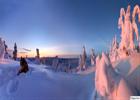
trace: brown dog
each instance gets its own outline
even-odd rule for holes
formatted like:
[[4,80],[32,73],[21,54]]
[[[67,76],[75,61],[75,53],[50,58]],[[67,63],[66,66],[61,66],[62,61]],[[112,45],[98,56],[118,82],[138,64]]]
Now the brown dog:
[[24,57],[23,59],[21,56],[20,62],[20,66],[21,66],[17,74],[18,75],[20,75],[20,73],[25,73],[29,70],[28,65]]

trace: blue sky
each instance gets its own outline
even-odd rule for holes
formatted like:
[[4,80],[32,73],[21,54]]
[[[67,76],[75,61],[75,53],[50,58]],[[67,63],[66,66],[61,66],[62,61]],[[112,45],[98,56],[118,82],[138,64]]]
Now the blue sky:
[[140,0],[0,0],[0,36],[5,39],[7,44],[9,48],[13,48],[14,41],[17,43],[18,48],[24,48],[31,49],[33,52],[38,47],[42,52],[46,52],[46,56],[50,54],[54,55],[65,54],[77,54],[81,53],[81,50],[84,44],[87,49],[88,53],[92,47],[98,52],[107,50],[112,39],[115,34],[117,34],[118,41],[120,32],[117,25],[120,9],[122,7],[126,8],[129,3],[132,7],[136,4],[140,4]]

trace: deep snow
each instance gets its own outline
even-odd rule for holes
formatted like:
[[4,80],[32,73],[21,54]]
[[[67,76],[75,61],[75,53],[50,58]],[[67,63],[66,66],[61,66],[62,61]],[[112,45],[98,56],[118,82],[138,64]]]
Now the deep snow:
[[0,64],[0,80],[1,78],[0,85],[0,100],[93,100],[92,98],[94,87],[93,81],[94,73],[88,72],[84,74],[71,74],[60,72],[54,72],[45,68],[44,66],[40,65],[35,65],[31,64],[29,65],[30,69],[30,71],[26,74],[22,74],[19,76],[16,75],[19,67],[19,62],[9,60],[5,60],[3,64]]
[[[97,86],[95,89],[95,84],[97,79],[93,79],[98,75],[100,79],[101,77],[101,72],[100,74],[96,73],[96,75],[94,75],[96,70],[98,70],[97,66],[98,67],[101,66],[106,68],[107,66],[107,71],[111,71],[110,75],[107,80],[107,84],[111,84],[108,81],[111,79],[116,80],[114,81],[115,83],[118,79],[122,79],[118,85],[116,83],[116,87],[118,87],[117,91],[121,91],[117,94],[124,94],[120,96],[125,96],[126,94],[129,98],[129,95],[127,95],[125,90],[129,89],[130,93],[134,95],[140,95],[140,64],[140,53],[136,53],[134,52],[129,56],[112,63],[114,69],[113,73],[111,70],[113,69],[108,69],[110,65],[111,62],[108,61],[105,55],[102,54],[103,59],[101,61],[99,56],[97,57],[96,62],[96,67],[90,67],[84,71],[80,71],[76,73],[74,73],[56,72],[48,69],[43,65],[29,64],[29,72],[25,74],[20,74],[18,77],[17,74],[19,67],[19,62],[10,60],[2,60],[0,66],[0,100],[99,100],[104,98],[98,94],[97,93]],[[100,80],[100,86],[106,87],[106,89],[109,88],[105,86],[105,83]],[[117,92],[110,92],[114,94],[110,94],[108,95],[113,95]],[[121,92],[122,90],[122,86],[121,88],[122,85],[124,89],[123,91],[124,93]],[[108,98],[106,99],[113,100],[109,98]]]

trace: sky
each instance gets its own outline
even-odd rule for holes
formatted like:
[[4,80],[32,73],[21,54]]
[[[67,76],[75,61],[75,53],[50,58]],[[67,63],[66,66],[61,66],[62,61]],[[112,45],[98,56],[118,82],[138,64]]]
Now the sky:
[[137,4],[140,4],[140,0],[0,0],[0,35],[6,42],[9,48],[9,49],[13,49],[15,41],[17,43],[18,51],[21,52],[26,52],[22,48],[29,49],[29,52],[25,54],[23,53],[19,53],[22,55],[35,56],[36,54],[35,52],[36,48],[40,48],[40,55],[43,56],[67,55],[79,55],[82,51],[83,44],[85,45],[87,53],[90,53],[90,49],[93,48],[95,49],[95,52],[107,51],[114,36],[116,33],[118,41],[120,38],[120,31],[118,28],[118,20],[119,16],[120,8],[124,7],[126,9],[127,5],[130,4],[132,8]]

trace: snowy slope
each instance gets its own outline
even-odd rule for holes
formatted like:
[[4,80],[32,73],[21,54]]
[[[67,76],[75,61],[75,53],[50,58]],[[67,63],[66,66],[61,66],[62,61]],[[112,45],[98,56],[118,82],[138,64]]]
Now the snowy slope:
[[2,64],[0,64],[0,80],[1,78],[0,85],[0,100],[93,100],[92,97],[94,87],[93,80],[94,74],[92,73],[88,73],[83,75],[79,74],[71,74],[59,72],[53,72],[38,65],[29,65],[31,71],[26,74],[22,74],[19,76],[16,75],[17,72],[19,67],[19,62],[12,61],[8,60],[10,61],[6,61]]
[[135,95],[140,95],[140,53],[133,53],[132,55],[124,59],[122,59],[115,64],[114,63],[115,69],[117,69],[119,73],[119,74],[123,76],[129,84]]
[[97,92],[94,97],[95,100],[101,99],[102,100],[129,100],[130,98],[130,96],[135,96],[140,95],[140,75],[140,53],[134,53],[134,51],[131,55],[126,57],[127,58],[120,59],[120,61],[115,61],[117,62],[113,63],[113,67],[108,57],[103,53],[101,59],[98,59],[97,57],[96,64],[96,69],[95,80],[95,84],[96,88],[95,88]]

